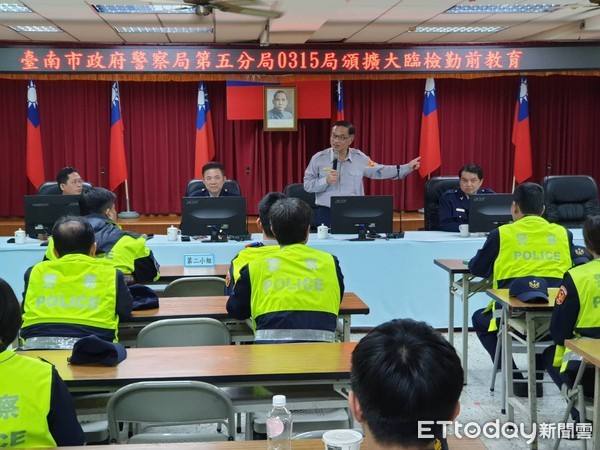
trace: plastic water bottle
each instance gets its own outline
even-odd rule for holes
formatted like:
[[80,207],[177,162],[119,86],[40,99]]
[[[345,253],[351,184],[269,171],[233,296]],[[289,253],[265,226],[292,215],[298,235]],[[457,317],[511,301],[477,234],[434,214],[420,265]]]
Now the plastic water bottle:
[[275,395],[272,402],[273,406],[272,410],[266,415],[266,427],[269,450],[291,450],[292,424],[293,426],[292,416],[290,412],[286,407],[286,397],[283,395]]

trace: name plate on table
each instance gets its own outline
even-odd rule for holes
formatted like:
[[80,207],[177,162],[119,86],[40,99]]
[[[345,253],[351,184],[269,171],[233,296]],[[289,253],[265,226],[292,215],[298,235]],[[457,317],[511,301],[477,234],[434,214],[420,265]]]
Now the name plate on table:
[[185,254],[184,257],[184,267],[215,267],[215,258],[214,254]]

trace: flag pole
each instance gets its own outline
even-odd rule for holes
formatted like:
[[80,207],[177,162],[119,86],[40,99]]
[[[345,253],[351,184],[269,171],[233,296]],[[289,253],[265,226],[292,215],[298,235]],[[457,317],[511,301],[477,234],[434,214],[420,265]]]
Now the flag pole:
[[124,182],[125,186],[126,211],[125,211],[118,213],[118,218],[125,219],[132,219],[139,218],[140,214],[134,211],[130,211],[130,203],[128,187],[128,181],[126,178]]

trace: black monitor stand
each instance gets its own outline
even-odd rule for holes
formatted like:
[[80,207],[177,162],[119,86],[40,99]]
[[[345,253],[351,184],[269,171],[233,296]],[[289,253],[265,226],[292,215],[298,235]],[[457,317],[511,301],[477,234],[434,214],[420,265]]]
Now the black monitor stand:
[[348,241],[371,241],[375,240],[376,237],[378,237],[377,233],[373,230],[369,228],[364,225],[358,225],[358,238],[348,239]]
[[201,242],[208,243],[217,243],[228,242],[227,234],[225,233],[221,227],[222,226],[212,226],[211,229],[210,235],[210,239],[206,239],[201,241]]

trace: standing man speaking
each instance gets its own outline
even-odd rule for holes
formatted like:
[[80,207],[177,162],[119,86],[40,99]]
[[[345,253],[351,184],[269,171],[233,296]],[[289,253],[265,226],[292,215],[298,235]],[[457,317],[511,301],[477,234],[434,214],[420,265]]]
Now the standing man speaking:
[[312,157],[304,175],[304,189],[308,192],[315,193],[317,206],[316,217],[317,224],[330,225],[330,205],[332,196],[364,196],[363,176],[373,179],[402,179],[419,167],[420,156],[403,165],[384,165],[376,163],[361,151],[350,147],[354,139],[355,129],[351,122],[345,121],[338,121],[333,125],[330,137],[331,147],[318,152]]

